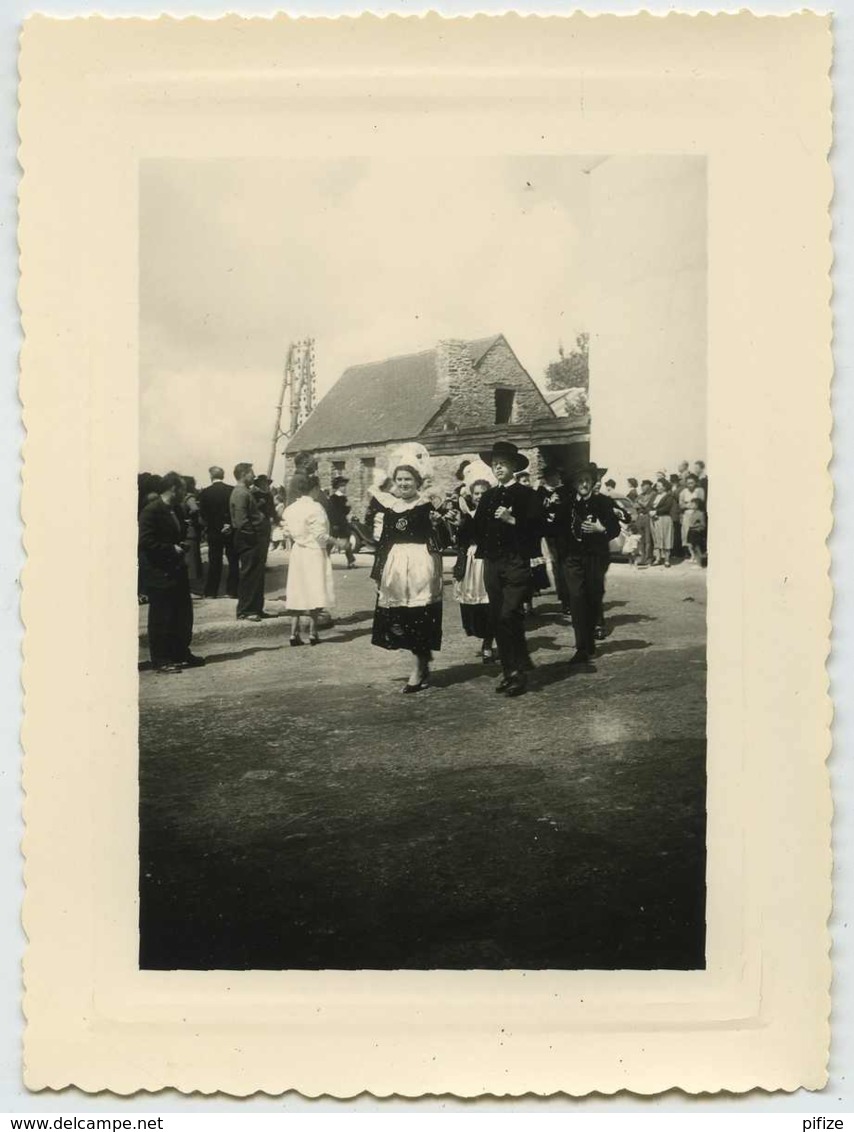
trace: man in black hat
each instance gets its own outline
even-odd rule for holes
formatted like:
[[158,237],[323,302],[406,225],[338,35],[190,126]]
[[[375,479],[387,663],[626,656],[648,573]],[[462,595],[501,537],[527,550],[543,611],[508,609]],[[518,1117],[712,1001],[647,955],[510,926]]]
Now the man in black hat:
[[528,466],[528,460],[512,443],[500,441],[487,453],[481,453],[480,458],[491,467],[498,485],[487,490],[482,497],[474,518],[477,556],[484,559],[484,575],[495,639],[502,667],[502,674],[495,691],[514,697],[525,693],[527,684],[526,672],[531,666],[525,639],[524,605],[532,592],[531,559],[538,556],[543,529],[544,515],[541,499],[531,487],[518,482],[515,477]]
[[594,491],[594,486],[604,473],[591,463],[576,472],[572,485],[567,489],[562,489],[561,504],[555,521],[558,549],[567,586],[576,646],[576,652],[569,663],[586,663],[595,653],[596,628],[601,624],[606,574],[610,560],[610,541],[619,533],[620,524],[610,500]]

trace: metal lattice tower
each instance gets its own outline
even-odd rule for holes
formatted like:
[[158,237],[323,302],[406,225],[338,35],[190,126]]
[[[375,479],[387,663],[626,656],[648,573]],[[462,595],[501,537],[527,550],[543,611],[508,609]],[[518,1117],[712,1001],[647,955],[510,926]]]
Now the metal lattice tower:
[[[274,465],[279,443],[283,439],[290,439],[313,411],[316,401],[315,342],[313,338],[307,338],[290,343],[288,349],[279,399],[277,406],[267,475],[272,478]],[[282,416],[286,401],[288,408],[287,425],[282,429]]]

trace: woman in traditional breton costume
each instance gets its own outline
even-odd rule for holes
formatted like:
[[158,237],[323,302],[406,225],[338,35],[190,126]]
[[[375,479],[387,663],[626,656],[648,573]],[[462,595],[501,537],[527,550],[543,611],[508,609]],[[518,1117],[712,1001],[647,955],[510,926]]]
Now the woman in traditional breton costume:
[[393,454],[389,469],[393,483],[392,494],[373,488],[372,494],[383,510],[383,523],[372,574],[379,587],[373,625],[372,644],[385,649],[410,651],[413,656],[413,667],[403,693],[416,693],[427,686],[432,653],[441,649],[442,629],[442,563],[436,549],[433,531],[436,513],[429,499],[422,497],[421,490],[429,470],[429,457],[422,445],[406,445]]
[[480,499],[486,491],[497,483],[490,467],[480,459],[467,464],[463,472],[465,496],[461,496],[461,516],[458,534],[458,557],[454,568],[455,596],[460,605],[462,627],[467,636],[477,638],[481,643],[479,654],[485,664],[495,661],[493,646],[494,634],[488,596],[484,581],[484,563],[482,558],[478,558],[474,519]]

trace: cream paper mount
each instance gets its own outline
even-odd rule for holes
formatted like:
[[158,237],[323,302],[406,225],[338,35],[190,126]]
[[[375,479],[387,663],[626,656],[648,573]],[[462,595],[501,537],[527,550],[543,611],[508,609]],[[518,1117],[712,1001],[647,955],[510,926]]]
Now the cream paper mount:
[[[354,1096],[574,1094],[821,1089],[826,1079],[829,1027],[830,795],[825,761],[830,747],[828,683],[830,479],[830,57],[828,16],[761,17],[721,15],[322,19],[28,19],[20,57],[22,396],[26,431],[23,510],[27,556],[23,585],[25,718],[25,1082],[30,1089],[149,1090]],[[139,184],[145,162],[455,158],[566,154],[695,156],[707,167],[708,327],[707,453],[714,478],[715,551],[708,573],[708,795],[706,967],[702,970],[173,970],[138,969],[137,607],[133,495],[139,464]],[[57,507],[57,482],[74,469],[73,504]],[[762,493],[761,483],[785,469],[786,490]],[[62,548],[65,600],[57,601],[56,548]]]

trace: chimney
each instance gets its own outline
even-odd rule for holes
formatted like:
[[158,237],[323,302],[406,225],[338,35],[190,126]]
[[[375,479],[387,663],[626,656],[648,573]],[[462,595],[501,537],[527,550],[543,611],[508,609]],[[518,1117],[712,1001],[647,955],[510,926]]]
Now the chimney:
[[443,398],[455,398],[466,386],[470,388],[474,373],[474,369],[467,342],[463,340],[449,339],[440,341],[437,346],[436,362],[438,374],[438,389]]

